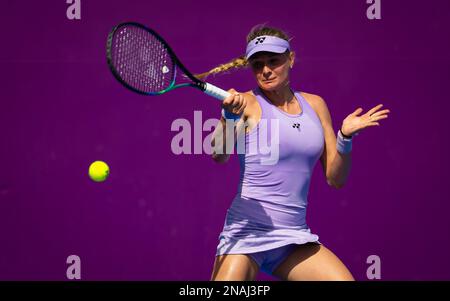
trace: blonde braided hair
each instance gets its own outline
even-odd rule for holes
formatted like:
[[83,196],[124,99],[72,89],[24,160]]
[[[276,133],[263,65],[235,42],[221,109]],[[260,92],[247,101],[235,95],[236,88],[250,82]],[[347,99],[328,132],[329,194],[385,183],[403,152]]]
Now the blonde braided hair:
[[[199,74],[195,74],[194,76],[200,79],[204,79],[212,74],[216,74],[224,72],[231,69],[235,69],[244,68],[248,66],[248,62],[244,54],[241,56],[230,61],[228,63],[222,64],[206,72]],[[284,32],[278,28],[266,26],[265,24],[261,24],[253,27],[249,33],[246,39],[248,43],[257,37],[265,35],[278,37],[288,41],[290,40],[289,36]]]

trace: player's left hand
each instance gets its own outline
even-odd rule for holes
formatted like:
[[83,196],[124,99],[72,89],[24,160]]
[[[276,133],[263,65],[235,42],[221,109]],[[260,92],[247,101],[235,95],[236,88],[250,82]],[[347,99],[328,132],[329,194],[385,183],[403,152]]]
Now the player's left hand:
[[380,104],[369,110],[369,111],[361,116],[357,116],[364,110],[360,107],[351,114],[347,116],[344,120],[342,125],[341,130],[343,134],[348,136],[352,136],[359,133],[362,129],[373,126],[378,126],[381,124],[378,121],[382,119],[388,118],[389,109],[384,109],[386,110],[379,111],[384,104]]

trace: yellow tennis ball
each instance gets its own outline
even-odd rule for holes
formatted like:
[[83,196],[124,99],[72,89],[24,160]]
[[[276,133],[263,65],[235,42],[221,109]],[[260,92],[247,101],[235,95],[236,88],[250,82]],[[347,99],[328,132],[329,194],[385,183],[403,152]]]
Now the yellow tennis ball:
[[96,182],[101,182],[106,180],[109,175],[110,172],[109,167],[105,162],[101,161],[94,161],[89,167],[89,175],[92,180]]

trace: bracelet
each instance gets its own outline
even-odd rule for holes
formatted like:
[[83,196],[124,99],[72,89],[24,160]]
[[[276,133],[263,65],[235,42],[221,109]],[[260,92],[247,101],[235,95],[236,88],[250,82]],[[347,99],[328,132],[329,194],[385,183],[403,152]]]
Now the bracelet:
[[337,136],[337,143],[336,147],[338,152],[342,154],[347,154],[351,152],[352,148],[352,139],[346,138],[344,136],[340,130],[339,129]]
[[352,136],[348,136],[344,134],[343,133],[341,128],[340,130],[339,130],[343,137],[347,139],[351,139],[354,137]]
[[221,113],[224,118],[227,119],[237,120],[241,118],[242,114],[237,114],[231,113],[224,109],[223,108]]

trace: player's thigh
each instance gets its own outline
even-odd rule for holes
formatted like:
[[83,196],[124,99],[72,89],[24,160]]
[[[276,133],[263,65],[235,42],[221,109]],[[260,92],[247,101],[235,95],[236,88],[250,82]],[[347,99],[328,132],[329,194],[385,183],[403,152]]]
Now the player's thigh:
[[333,281],[353,281],[354,279],[351,273],[337,256],[331,251],[323,245],[315,244],[311,243],[311,244],[300,245],[274,270],[274,276],[284,280],[298,281],[302,280],[317,281],[322,281],[326,280]]
[[211,280],[222,281],[226,280],[233,281],[239,281],[254,280],[259,270],[258,266],[254,260],[250,256],[246,255],[236,254],[229,254],[227,255],[216,256],[213,269]]

